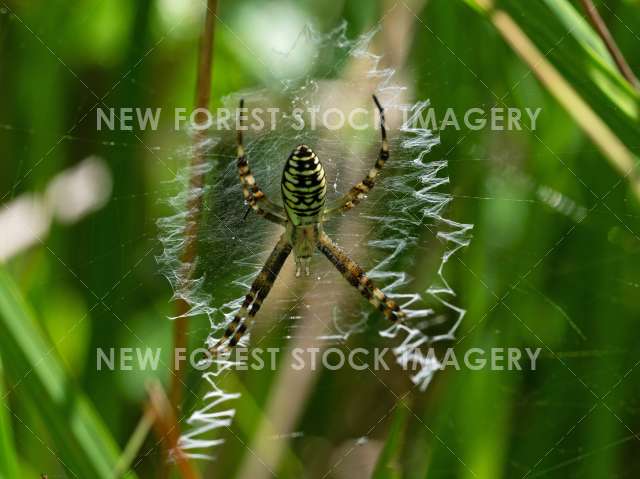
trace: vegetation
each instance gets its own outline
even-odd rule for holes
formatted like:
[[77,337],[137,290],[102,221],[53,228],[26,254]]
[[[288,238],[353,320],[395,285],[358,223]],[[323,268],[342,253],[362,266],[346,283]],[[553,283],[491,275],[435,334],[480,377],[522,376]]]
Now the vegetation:
[[[595,1],[602,23],[595,29],[591,2],[579,0],[443,0],[296,2],[282,0],[219,2],[215,22],[203,31],[207,12],[201,0],[88,0],[81,2],[10,2],[0,5],[0,195],[0,253],[35,225],[11,222],[10,211],[24,221],[29,210],[9,209],[25,199],[50,198],[52,179],[92,156],[104,159],[110,175],[110,197],[77,220],[57,213],[40,222],[33,244],[7,256],[0,268],[0,477],[177,477],[368,477],[383,478],[506,477],[635,477],[639,474],[640,406],[638,302],[640,287],[640,141],[640,93],[630,71],[640,72],[640,5],[637,0]],[[443,128],[433,159],[447,159],[451,195],[449,217],[474,225],[472,243],[448,264],[448,277],[467,316],[450,345],[461,355],[473,348],[542,348],[535,370],[448,369],[438,373],[425,393],[413,388],[406,374],[394,369],[379,378],[363,373],[322,371],[298,389],[278,389],[288,383],[278,371],[244,372],[224,379],[242,397],[235,402],[236,415],[214,462],[187,459],[177,452],[175,465],[166,465],[167,449],[176,445],[178,430],[207,390],[199,371],[186,370],[178,382],[170,369],[173,340],[188,341],[190,350],[201,347],[210,327],[206,318],[191,317],[177,335],[170,320],[178,307],[154,257],[161,251],[156,220],[171,213],[167,204],[176,172],[194,159],[185,133],[173,130],[173,116],[162,117],[158,130],[97,130],[96,108],[149,107],[170,111],[209,103],[215,109],[227,94],[276,82],[268,63],[256,60],[256,53],[271,52],[268,40],[281,34],[290,44],[307,21],[323,32],[333,29],[344,19],[353,38],[380,25],[382,34],[376,48],[411,86],[415,99],[429,99],[439,118],[449,107],[461,118],[470,108],[541,108],[535,129]],[[159,370],[111,371],[95,367],[98,349],[161,347]],[[273,422],[273,406],[305,389],[299,415],[288,422]],[[202,84],[206,39],[213,41],[210,98]],[[433,271],[412,258],[403,258],[420,284],[430,284]],[[261,328],[265,347],[288,344],[281,328]],[[277,444],[267,466],[254,451],[269,451],[270,444]],[[379,341],[374,328],[353,345]],[[61,204],[74,204],[79,198],[68,191]]]

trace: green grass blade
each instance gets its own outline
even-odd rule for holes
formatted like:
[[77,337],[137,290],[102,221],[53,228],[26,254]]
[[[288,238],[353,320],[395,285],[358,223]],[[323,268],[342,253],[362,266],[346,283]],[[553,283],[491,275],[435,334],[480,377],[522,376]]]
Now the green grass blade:
[[2,363],[0,361],[0,397],[2,397],[0,408],[0,459],[0,479],[10,479],[19,477],[18,470],[18,461],[13,438],[11,423],[11,414],[7,404],[7,394],[4,388],[4,375]]
[[400,455],[401,455],[408,417],[409,409],[402,404],[398,404],[394,413],[393,420],[387,440],[381,453],[372,476],[373,479],[399,479],[402,475]]
[[[6,376],[13,386],[15,395],[37,413],[47,430],[43,431],[29,426],[30,431],[39,438],[56,458],[68,471],[72,477],[111,478],[119,455],[115,442],[90,403],[67,376],[53,347],[46,342],[32,313],[12,279],[4,269],[0,267],[0,351],[5,368]],[[24,418],[20,418],[21,423],[28,424]]]
[[638,95],[611,65],[609,57],[602,53],[593,32],[588,36],[585,24],[578,22],[579,28],[567,30],[567,26],[574,23],[577,14],[566,0],[555,0],[551,2],[518,2],[511,0],[496,2],[492,0],[465,0],[488,19],[511,47],[527,64],[545,87],[567,111],[618,172],[627,178],[638,198],[640,198],[640,176],[637,172],[638,159],[632,151],[637,147],[637,139],[640,135],[640,128],[637,121],[639,100]]

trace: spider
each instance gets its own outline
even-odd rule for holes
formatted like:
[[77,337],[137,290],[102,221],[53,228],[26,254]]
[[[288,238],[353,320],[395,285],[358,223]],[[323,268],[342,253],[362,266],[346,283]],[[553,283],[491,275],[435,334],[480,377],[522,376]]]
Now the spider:
[[[316,249],[323,253],[352,286],[356,287],[364,297],[385,315],[392,323],[406,319],[406,313],[402,311],[396,302],[389,298],[368,278],[363,269],[335,244],[323,230],[324,222],[355,207],[374,186],[376,178],[389,157],[389,147],[386,135],[384,111],[377,97],[372,95],[380,116],[381,146],[376,162],[365,178],[329,207],[325,207],[326,193],[326,179],[322,163],[309,146],[302,144],[295,148],[285,163],[281,183],[283,206],[271,202],[257,184],[251,172],[244,148],[241,128],[237,130],[237,167],[244,198],[251,209],[268,220],[283,226],[285,230],[260,272],[253,282],[240,308],[226,329],[223,336],[209,351],[215,352],[228,340],[228,347],[234,347],[247,330],[247,322],[255,317],[273,285],[289,254],[294,251],[296,266],[296,277],[300,277],[303,266],[306,275],[310,275],[310,260]],[[245,101],[240,100],[241,111]]]

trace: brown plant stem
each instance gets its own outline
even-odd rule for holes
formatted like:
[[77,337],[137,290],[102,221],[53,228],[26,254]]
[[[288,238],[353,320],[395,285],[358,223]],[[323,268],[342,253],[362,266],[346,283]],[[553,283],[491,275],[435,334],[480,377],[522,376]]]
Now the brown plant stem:
[[620,72],[636,90],[640,91],[640,82],[630,67],[610,32],[606,24],[600,15],[592,0],[579,0],[582,6],[591,23],[603,41],[606,47],[612,56]]
[[[214,37],[217,6],[217,0],[208,0],[204,25],[200,40],[195,105],[196,109],[206,109],[209,105],[211,94],[211,87]],[[187,216],[184,234],[184,248],[181,258],[181,263],[185,266],[181,277],[182,287],[186,287],[193,274],[196,254],[198,228],[203,197],[199,194],[194,194],[189,197],[187,205]],[[204,161],[204,153],[202,145],[206,135],[206,130],[198,129],[195,134],[189,186],[190,191],[197,191],[204,185],[204,175],[199,167]],[[177,314],[174,323],[174,359],[176,352],[187,347],[187,335],[189,304],[184,299],[179,298],[176,305]],[[172,370],[170,396],[170,401],[174,411],[180,411],[184,381],[184,369],[174,360],[170,366]],[[206,114],[199,112],[195,120],[199,123],[206,121]]]
[[[155,418],[153,425],[159,441],[163,443],[165,450],[172,452],[173,458],[182,478],[187,479],[200,479],[200,474],[192,465],[186,456],[178,446],[178,442],[180,437],[180,430],[175,412],[160,383],[156,381],[147,384],[147,388],[149,400],[146,413],[148,415]],[[163,469],[167,471],[169,467]]]

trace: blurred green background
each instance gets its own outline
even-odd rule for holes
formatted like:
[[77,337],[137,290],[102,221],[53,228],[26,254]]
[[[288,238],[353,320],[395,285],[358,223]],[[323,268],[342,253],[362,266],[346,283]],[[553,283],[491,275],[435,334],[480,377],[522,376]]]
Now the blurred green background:
[[[426,393],[410,392],[400,404],[396,399],[409,390],[407,377],[388,377],[397,396],[372,376],[320,375],[291,430],[304,433],[275,439],[286,451],[271,472],[263,470],[260,477],[483,477],[637,477],[640,473],[640,369],[638,363],[640,305],[640,210],[638,206],[639,95],[620,76],[599,38],[585,20],[578,0],[497,1],[493,12],[480,0],[334,1],[220,1],[216,25],[211,106],[220,106],[223,95],[276,81],[252,56],[289,46],[307,22],[326,32],[346,19],[351,36],[382,26],[381,54],[413,87],[416,99],[429,98],[437,111],[452,107],[461,118],[467,109],[497,106],[542,108],[536,131],[444,130],[432,158],[448,160],[452,196],[449,217],[474,225],[472,244],[447,266],[459,305],[469,310],[454,343],[457,350],[511,346],[543,348],[536,371],[446,371],[437,375]],[[56,220],[42,228],[33,244],[5,257],[0,276],[2,403],[0,410],[0,477],[110,477],[143,412],[146,379],[157,377],[168,387],[170,373],[95,371],[95,348],[152,346],[168,351],[172,342],[171,291],[154,258],[160,251],[156,220],[168,214],[172,175],[190,160],[181,152],[187,139],[164,117],[158,131],[96,131],[95,106],[189,108],[193,107],[198,47],[205,5],[199,0],[85,0],[76,2],[0,2],[0,180],[3,208],[0,238],[6,247],[25,231],[12,227],[32,209],[10,209],[48,191],[55,176],[94,155],[105,160],[111,179],[109,199],[78,220]],[[253,440],[278,377],[274,374],[244,373],[236,418],[215,463],[196,462],[204,477],[247,477]],[[519,44],[513,25],[537,48],[630,153],[629,157],[595,146],[612,144],[598,123],[590,139],[576,121],[587,117],[569,96],[537,78],[546,65],[526,62],[511,47]],[[614,0],[596,4],[632,68],[640,72],[640,1]],[[151,433],[135,457],[132,477],[162,477],[163,449]],[[191,346],[198,347],[206,337],[206,319],[192,321]],[[189,374],[188,385],[202,391],[199,374]],[[275,346],[286,341],[275,330],[267,341]],[[184,412],[198,400],[186,395]]]

